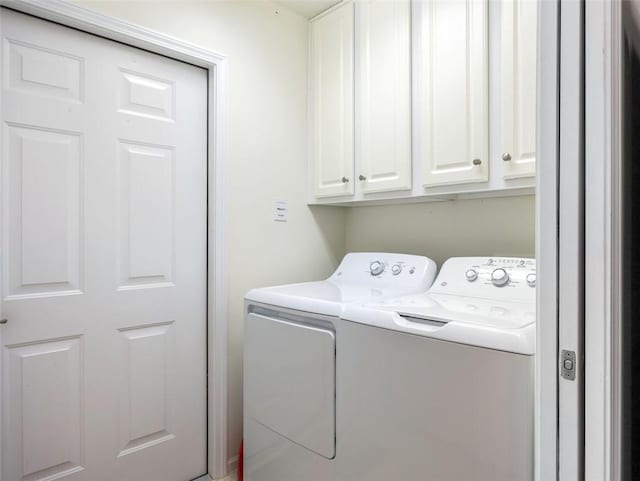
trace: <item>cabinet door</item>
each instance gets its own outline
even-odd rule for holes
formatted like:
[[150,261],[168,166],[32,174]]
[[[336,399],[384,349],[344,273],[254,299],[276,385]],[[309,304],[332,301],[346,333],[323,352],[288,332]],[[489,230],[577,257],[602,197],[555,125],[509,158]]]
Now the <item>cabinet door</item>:
[[486,0],[427,0],[415,3],[420,13],[420,51],[419,56],[420,72],[419,83],[421,99],[420,106],[424,170],[423,185],[428,186],[488,181],[489,171],[488,146],[488,56],[487,27],[488,5]]
[[354,7],[352,3],[346,3],[311,23],[311,41],[313,108],[313,152],[315,197],[322,197],[354,194],[354,106],[353,87],[354,67],[353,63],[354,25]]
[[367,0],[357,4],[359,79],[359,157],[360,161],[359,180],[363,193],[407,189],[411,188],[411,7],[409,0]]
[[502,3],[502,72],[501,76],[502,88],[502,159],[504,163],[504,178],[526,177],[535,175],[536,100],[536,53],[537,3],[529,0],[507,0]]

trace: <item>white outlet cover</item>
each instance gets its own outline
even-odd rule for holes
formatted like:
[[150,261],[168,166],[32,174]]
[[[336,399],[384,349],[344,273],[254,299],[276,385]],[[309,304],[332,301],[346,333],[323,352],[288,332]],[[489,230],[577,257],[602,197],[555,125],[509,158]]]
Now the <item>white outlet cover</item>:
[[288,212],[288,200],[278,200],[275,202],[274,215],[274,221],[283,222],[287,222]]

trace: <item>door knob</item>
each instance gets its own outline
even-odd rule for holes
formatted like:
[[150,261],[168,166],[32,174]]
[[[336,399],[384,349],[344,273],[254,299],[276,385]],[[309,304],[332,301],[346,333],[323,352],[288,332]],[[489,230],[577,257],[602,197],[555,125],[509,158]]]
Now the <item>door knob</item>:
[[366,180],[366,176],[365,176],[361,174],[359,175],[359,179],[360,181],[364,181]]
[[510,153],[506,152],[502,154],[502,160],[504,161],[508,161],[512,160],[512,157]]
[[3,324],[7,324],[8,320],[9,319],[4,318],[2,319],[0,319],[0,325]]
[[348,183],[349,181],[349,179],[345,177],[342,177],[342,183]]
[[474,158],[472,162],[474,166],[478,166],[482,164],[482,163],[481,159],[477,158],[475,160]]

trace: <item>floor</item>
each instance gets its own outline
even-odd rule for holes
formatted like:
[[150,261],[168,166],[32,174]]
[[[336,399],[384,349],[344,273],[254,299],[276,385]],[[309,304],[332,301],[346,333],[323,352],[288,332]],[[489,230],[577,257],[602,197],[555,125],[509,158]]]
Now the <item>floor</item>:
[[[226,477],[219,480],[220,481],[234,481],[238,480],[234,472],[232,474]],[[192,481],[211,481],[211,477],[210,479],[207,475],[201,477],[194,480]]]

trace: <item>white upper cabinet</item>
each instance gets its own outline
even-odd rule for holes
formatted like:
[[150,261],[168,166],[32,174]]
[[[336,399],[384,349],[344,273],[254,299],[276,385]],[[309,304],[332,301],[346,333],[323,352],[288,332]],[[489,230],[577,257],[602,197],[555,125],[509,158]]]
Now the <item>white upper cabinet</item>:
[[357,144],[356,155],[359,161],[357,171],[360,188],[363,193],[412,189],[411,136],[411,4],[409,0],[365,0],[357,3],[356,10],[357,42],[356,46],[358,71],[356,79],[358,101]]
[[310,138],[312,142],[309,177],[310,203],[349,204],[464,195],[482,196],[532,194],[535,188],[537,0],[344,0],[311,20],[310,80],[311,92]]
[[488,181],[489,172],[488,135],[488,5],[486,0],[430,0],[415,3],[420,15],[419,86],[421,99],[419,110],[421,121],[423,180],[424,186],[430,186]]
[[346,3],[315,20],[311,24],[311,77],[313,101],[313,156],[315,197],[349,195],[354,193],[354,66],[353,62],[354,42],[354,7],[352,3]]
[[535,175],[536,102],[536,43],[537,21],[537,3],[529,0],[502,1],[501,78],[501,89],[502,157],[504,168],[504,177],[508,179]]

